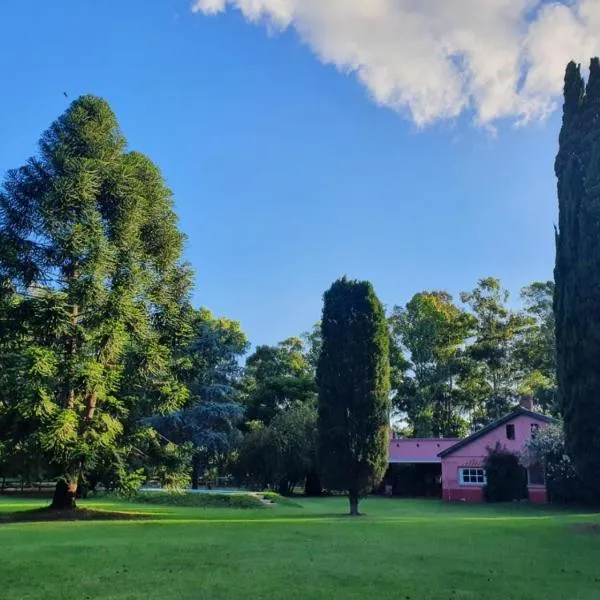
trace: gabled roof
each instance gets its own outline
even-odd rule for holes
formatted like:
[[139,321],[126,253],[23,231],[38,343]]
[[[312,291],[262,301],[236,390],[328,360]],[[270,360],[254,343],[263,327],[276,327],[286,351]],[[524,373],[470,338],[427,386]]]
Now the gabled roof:
[[556,423],[557,419],[520,407],[494,422],[479,430],[438,454],[439,457],[443,458],[468,445],[492,431],[510,421],[520,416],[526,416],[540,421],[546,423]]

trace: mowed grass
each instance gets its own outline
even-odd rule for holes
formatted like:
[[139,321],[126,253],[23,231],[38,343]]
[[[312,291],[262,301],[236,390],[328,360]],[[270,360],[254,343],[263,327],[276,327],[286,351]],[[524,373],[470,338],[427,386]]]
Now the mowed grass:
[[[300,507],[279,506],[251,509],[190,508],[135,505],[110,501],[81,502],[88,508],[135,511],[149,515],[146,521],[21,523],[0,525],[0,596],[1,600],[54,599],[151,600],[158,599],[281,599],[508,600],[597,600],[600,596],[600,533],[578,524],[600,525],[600,515],[578,511],[561,511],[525,506],[447,505],[440,502],[375,498],[364,501],[360,507],[368,515],[357,520],[342,516],[347,507],[343,498],[299,500]],[[37,507],[40,502],[0,499],[0,512]]]

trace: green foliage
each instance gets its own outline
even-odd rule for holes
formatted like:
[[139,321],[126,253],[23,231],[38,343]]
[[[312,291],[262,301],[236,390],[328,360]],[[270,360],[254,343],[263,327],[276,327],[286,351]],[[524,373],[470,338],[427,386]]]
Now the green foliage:
[[268,430],[261,421],[252,421],[252,428],[245,435],[236,458],[232,466],[233,473],[237,480],[246,485],[253,486],[257,489],[263,489],[276,484],[273,465],[273,448]]
[[[455,383],[464,371],[465,363],[463,348],[475,325],[475,319],[454,304],[451,296],[445,292],[422,292],[415,295],[404,308],[395,307],[390,318],[392,341],[391,364],[400,372],[404,371],[403,375],[393,377],[396,384],[394,400],[395,408],[405,414],[415,436],[420,437],[438,436],[457,437],[467,432],[463,415],[468,407],[466,397]],[[405,354],[411,358],[406,363]]]
[[242,374],[238,359],[246,352],[249,344],[247,337],[241,329],[239,322],[222,317],[216,317],[208,310],[204,308],[191,313],[191,338],[181,354],[183,375],[191,394],[190,405],[199,401],[235,401],[239,399],[239,382]]
[[186,493],[173,491],[169,492],[155,491],[157,492],[139,492],[130,498],[131,502],[167,506],[172,506],[206,508],[232,508],[251,509],[262,508],[266,505],[257,497],[249,494]]
[[535,282],[521,290],[521,297],[525,304],[524,313],[531,318],[530,325],[524,330],[523,335],[516,345],[515,355],[522,377],[519,387],[519,392],[534,398],[535,404],[542,409],[555,415],[559,414],[556,399],[556,360],[555,323],[553,306],[554,282]]
[[481,279],[473,291],[460,294],[465,306],[457,305],[446,291],[416,293],[404,308],[395,306],[389,318],[391,336],[390,359],[394,408],[402,419],[402,435],[425,437],[461,437],[474,428],[493,421],[512,409],[523,395],[533,397],[537,408],[549,413],[556,413],[554,321],[552,306],[553,286],[551,282],[535,282],[521,291],[522,310],[508,309],[508,293],[496,278]]
[[180,405],[187,397],[187,389],[174,377],[172,356],[179,337],[188,333],[182,329],[190,285],[190,269],[180,261],[184,236],[178,231],[172,198],[156,166],[146,156],[126,150],[126,143],[108,103],[92,96],[81,96],[41,137],[38,154],[20,168],[9,172],[0,195],[0,282],[9,298],[2,303],[3,328],[0,337],[0,370],[6,369],[5,402],[13,416],[34,427],[25,435],[34,439],[62,478],[74,489],[81,474],[93,467],[105,449],[119,446],[125,434],[124,423],[140,402],[163,408]]
[[316,468],[316,412],[313,404],[298,404],[278,413],[267,427],[259,426],[244,436],[235,470],[239,480],[264,488],[268,486],[277,488],[281,494],[290,495],[296,485],[301,484]]
[[484,495],[487,502],[506,502],[528,498],[527,487],[527,472],[521,464],[519,456],[506,450],[498,442],[494,448],[488,448],[488,452],[483,465],[486,471],[487,483],[484,489]]
[[302,334],[302,338],[304,342],[305,349],[304,354],[309,367],[315,374],[322,345],[321,330],[321,325],[319,321],[313,327],[311,331]]
[[541,429],[526,444],[526,450],[522,460],[526,466],[541,465],[545,474],[547,493],[549,501],[563,504],[576,502],[577,503],[588,501],[587,491],[576,473],[572,462],[566,452],[565,445],[564,432],[562,424],[548,426]]
[[303,341],[298,338],[289,338],[274,346],[258,346],[252,355],[246,361],[245,377],[243,383],[244,400],[246,407],[246,416],[248,420],[259,420],[268,425],[277,413],[294,405],[315,402],[316,392],[313,371],[306,355]]
[[534,325],[533,317],[510,310],[507,306],[509,295],[508,291],[503,289],[499,280],[492,278],[480,279],[474,291],[461,293],[461,300],[469,306],[472,314],[475,318],[475,338],[466,351],[472,362],[471,368],[463,375],[462,387],[476,409],[475,422],[485,423],[499,418],[508,412],[518,401],[520,394],[518,388],[521,376],[517,363],[516,350],[526,330]]
[[389,422],[391,409],[390,396],[389,333],[384,310],[370,283],[349,280],[344,278],[335,282],[325,294],[322,321],[322,345],[317,368],[318,398],[318,429],[319,463],[325,488],[349,493],[351,514],[357,514],[359,497],[365,494],[378,484],[385,472],[388,460]]
[[190,393],[184,408],[152,416],[147,422],[159,432],[162,440],[168,444],[174,444],[186,449],[179,452],[182,462],[176,467],[172,463],[168,471],[175,473],[187,468],[192,487],[197,487],[199,479],[212,471],[219,471],[227,463],[228,455],[236,449],[241,439],[240,427],[243,417],[243,409],[239,402],[241,370],[238,360],[248,347],[248,341],[238,322],[229,319],[214,317],[207,309],[189,310],[190,334],[185,346],[179,349],[177,365],[178,376]]
[[555,292],[556,342],[558,398],[564,420],[566,447],[579,477],[597,502],[600,498],[600,373],[597,365],[600,358],[600,319],[598,309],[600,304],[600,131],[598,86],[600,81],[600,62],[595,58],[591,61],[589,78],[585,92],[579,66],[569,63],[566,72],[564,90],[565,101],[555,171],[557,179],[559,217],[556,237]]

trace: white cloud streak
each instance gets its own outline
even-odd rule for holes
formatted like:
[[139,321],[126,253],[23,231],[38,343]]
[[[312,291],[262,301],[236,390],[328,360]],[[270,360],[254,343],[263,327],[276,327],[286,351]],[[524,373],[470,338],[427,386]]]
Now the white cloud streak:
[[335,65],[340,71],[354,73],[377,103],[407,115],[420,127],[438,120],[454,118],[470,110],[476,123],[489,126],[499,119],[508,118],[518,123],[544,118],[555,108],[561,91],[564,69],[570,59],[586,63],[592,55],[600,53],[600,0],[565,0],[552,2],[537,0],[195,0],[193,11],[214,15],[231,7],[240,11],[249,21],[265,23],[270,29],[283,30],[292,26],[323,63]]

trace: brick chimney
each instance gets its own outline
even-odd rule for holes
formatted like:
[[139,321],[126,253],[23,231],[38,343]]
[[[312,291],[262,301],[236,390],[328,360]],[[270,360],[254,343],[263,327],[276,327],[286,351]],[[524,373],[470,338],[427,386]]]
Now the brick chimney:
[[520,400],[520,407],[529,411],[533,412],[534,410],[534,404],[533,397],[529,396],[522,396]]

